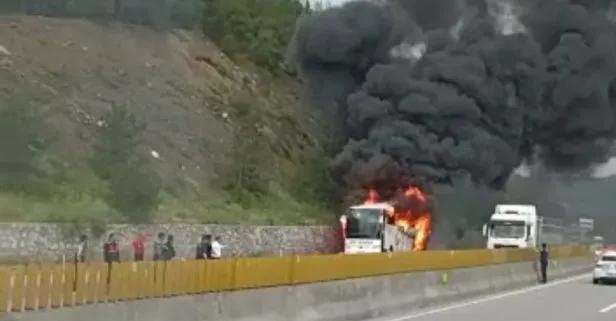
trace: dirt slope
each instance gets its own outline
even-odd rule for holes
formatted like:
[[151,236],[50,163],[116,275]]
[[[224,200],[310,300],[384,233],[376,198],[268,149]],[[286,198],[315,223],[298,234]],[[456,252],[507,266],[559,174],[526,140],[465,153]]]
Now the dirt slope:
[[168,185],[188,186],[206,200],[217,198],[219,191],[214,183],[220,164],[224,164],[232,141],[235,112],[231,106],[234,99],[245,97],[259,109],[258,124],[263,130],[274,155],[272,165],[282,168],[294,162],[294,151],[310,143],[305,126],[306,122],[299,110],[297,87],[292,79],[274,79],[268,74],[246,64],[238,65],[225,56],[214,44],[195,33],[185,31],[157,32],[145,27],[116,24],[98,24],[84,20],[13,16],[0,18],[0,43],[10,54],[0,62],[0,97],[26,93],[30,99],[49,109],[48,120],[58,132],[60,138],[53,151],[69,163],[79,161],[92,142],[98,119],[112,104],[126,104],[146,127],[143,135],[145,152],[157,151],[161,158],[154,163]]

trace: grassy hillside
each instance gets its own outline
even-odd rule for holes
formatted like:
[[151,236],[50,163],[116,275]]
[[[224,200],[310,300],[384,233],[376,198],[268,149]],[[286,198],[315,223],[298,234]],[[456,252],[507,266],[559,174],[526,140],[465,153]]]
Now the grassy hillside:
[[13,0],[0,5],[4,14],[0,16],[0,220],[43,220],[101,224],[111,221],[145,222],[174,220],[217,223],[308,224],[328,222],[333,216],[323,202],[324,160],[320,155],[314,120],[301,107],[299,87],[295,79],[284,71],[284,51],[295,19],[303,7],[294,1],[173,1],[166,4],[155,1],[83,1]]

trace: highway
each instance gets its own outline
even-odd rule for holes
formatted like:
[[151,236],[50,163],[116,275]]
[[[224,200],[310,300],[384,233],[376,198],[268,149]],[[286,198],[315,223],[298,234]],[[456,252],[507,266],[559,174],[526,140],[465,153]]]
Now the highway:
[[448,305],[434,307],[416,311],[406,315],[381,319],[374,319],[369,321],[473,321],[481,320],[504,321],[534,320],[539,321],[611,321],[616,320],[616,285],[593,285],[589,274],[572,278],[554,281],[545,285],[539,285],[522,289],[455,303]]

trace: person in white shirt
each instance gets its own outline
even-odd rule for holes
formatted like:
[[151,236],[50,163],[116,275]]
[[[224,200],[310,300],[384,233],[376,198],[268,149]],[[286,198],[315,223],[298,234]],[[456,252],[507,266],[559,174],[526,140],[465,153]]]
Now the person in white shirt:
[[221,238],[220,236],[216,236],[214,240],[211,244],[212,250],[211,259],[221,259],[222,255],[222,250],[223,246],[221,243]]
[[79,241],[75,254],[75,262],[77,263],[81,263],[85,262],[85,256],[87,249],[88,245],[87,244],[87,236],[85,235],[81,235],[79,239]]

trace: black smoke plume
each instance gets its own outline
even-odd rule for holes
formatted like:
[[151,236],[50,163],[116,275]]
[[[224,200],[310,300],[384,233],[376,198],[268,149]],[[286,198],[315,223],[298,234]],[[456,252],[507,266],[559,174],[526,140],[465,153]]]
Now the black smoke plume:
[[604,162],[609,158],[616,131],[616,28],[611,19],[611,1],[585,0],[391,0],[376,2],[357,1],[303,17],[299,20],[290,50],[290,60],[306,84],[332,138],[332,149],[335,156],[332,165],[332,177],[349,192],[369,188],[391,195],[401,186],[418,183],[428,190],[442,186],[502,190],[515,169],[524,163],[537,163],[556,171],[578,171]]

